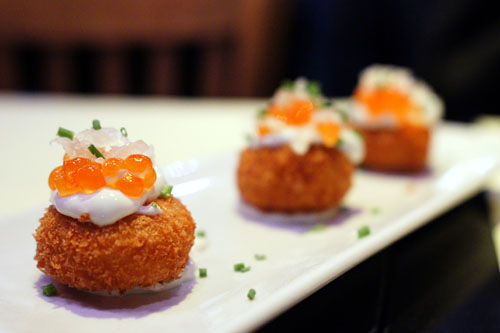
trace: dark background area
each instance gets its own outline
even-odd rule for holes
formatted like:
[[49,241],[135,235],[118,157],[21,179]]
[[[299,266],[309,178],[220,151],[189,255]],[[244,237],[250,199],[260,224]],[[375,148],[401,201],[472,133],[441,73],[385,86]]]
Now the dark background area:
[[[428,82],[445,101],[447,120],[471,121],[481,114],[499,114],[497,103],[498,78],[500,74],[500,1],[446,0],[371,1],[367,0],[349,1],[296,0],[292,1],[268,1],[276,4],[274,10],[261,19],[268,24],[259,31],[258,21],[250,30],[255,30],[256,39],[274,33],[274,27],[284,27],[269,43],[280,48],[258,48],[259,52],[269,52],[262,58],[270,60],[248,69],[260,71],[253,89],[231,91],[216,88],[207,94],[201,87],[204,83],[199,76],[205,56],[204,45],[191,38],[176,44],[175,51],[179,59],[176,64],[175,89],[165,94],[180,96],[252,96],[264,97],[269,96],[282,79],[302,76],[320,81],[327,96],[345,96],[351,93],[363,68],[374,63],[393,64],[408,67],[419,77]],[[52,91],[44,85],[45,64],[50,54],[46,52],[45,44],[34,38],[15,40],[15,64],[19,67],[17,85],[9,90],[32,92]],[[101,73],[97,66],[100,49],[87,40],[73,45],[68,52],[72,68],[71,87],[62,91],[66,93],[95,94],[103,92],[96,83]],[[152,51],[152,46],[137,40],[120,46],[127,84],[119,94],[151,95],[151,69],[148,65],[148,56]],[[240,76],[226,78],[232,86],[241,85]],[[230,48],[238,43],[238,38],[223,44]],[[267,11],[267,4],[263,3],[258,12]],[[227,72],[231,61],[220,67]],[[245,69],[248,63],[232,64]],[[278,11],[287,15],[275,15]]]
[[481,113],[499,113],[496,100],[498,87],[497,78],[500,74],[500,1],[451,0],[363,1],[316,1],[298,0],[293,23],[290,64],[287,75],[292,76],[303,75],[320,81],[328,95],[347,95],[351,93],[361,69],[373,63],[393,64],[411,68],[416,75],[430,84],[445,101],[447,119],[469,121]]

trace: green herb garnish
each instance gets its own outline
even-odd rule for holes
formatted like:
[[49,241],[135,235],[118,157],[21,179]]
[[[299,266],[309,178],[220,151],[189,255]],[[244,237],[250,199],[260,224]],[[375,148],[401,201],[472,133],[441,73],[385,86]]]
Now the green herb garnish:
[[369,235],[370,235],[370,230],[368,226],[364,226],[358,229],[358,238],[363,238]]
[[203,238],[207,237],[206,236],[206,235],[205,231],[201,230],[196,232],[196,237]]
[[249,300],[253,300],[255,297],[256,293],[255,288],[254,290],[253,288],[249,290],[247,296]]
[[255,253],[254,258],[259,261],[266,260],[266,258],[267,258],[265,254],[256,254]]
[[123,127],[119,129],[121,130],[120,131],[123,136],[128,137],[128,133],[126,129]]
[[57,295],[57,290],[53,284],[48,284],[50,285],[42,286],[42,291],[44,296],[52,297]]
[[289,79],[284,79],[286,80],[283,80],[280,86],[281,89],[289,90],[293,90],[294,88],[294,83],[293,81]]
[[165,198],[170,196],[172,191],[173,187],[172,185],[165,185],[162,189],[160,193],[160,196]]
[[248,144],[252,144],[254,142],[254,138],[252,134],[248,133],[245,136],[245,138]]
[[257,117],[257,119],[261,119],[262,118],[266,115],[267,111],[267,110],[265,107],[263,110],[262,108],[259,112],[258,110]]
[[321,106],[322,107],[328,107],[332,106],[332,102],[331,100],[327,100],[323,102]]
[[346,111],[342,110],[339,110],[339,113],[343,122],[348,122],[349,118],[349,117]]
[[202,278],[207,277],[207,269],[205,268],[200,268],[199,270],[199,274],[200,278]]
[[59,128],[57,134],[60,137],[64,137],[68,138],[72,140],[74,136],[74,132],[64,128],[60,127]]
[[374,207],[370,210],[371,214],[376,215],[380,214],[381,210],[379,207]]
[[308,230],[312,232],[318,232],[323,231],[327,228],[326,227],[325,225],[320,223],[321,224],[317,224],[313,226]]
[[157,203],[153,201],[152,203],[151,201],[151,206],[154,208],[158,208],[159,207]]
[[250,271],[251,267],[249,266],[245,266],[244,263],[238,263],[234,265],[234,271],[238,272],[242,272],[242,273]]
[[313,96],[317,96],[321,94],[321,86],[319,82],[315,81],[308,81],[306,85],[306,88],[309,94]]
[[343,138],[339,138],[336,144],[337,147],[341,147],[344,143],[345,142],[341,139]]
[[93,119],[92,125],[94,130],[99,130],[101,129],[101,125],[99,120],[95,119],[94,121]]
[[363,133],[359,130],[355,129],[357,130],[354,130],[354,133],[359,136],[363,141],[364,139]]
[[103,159],[104,157],[104,155],[96,148],[94,144],[91,144],[88,148],[89,151],[98,158],[102,157]]

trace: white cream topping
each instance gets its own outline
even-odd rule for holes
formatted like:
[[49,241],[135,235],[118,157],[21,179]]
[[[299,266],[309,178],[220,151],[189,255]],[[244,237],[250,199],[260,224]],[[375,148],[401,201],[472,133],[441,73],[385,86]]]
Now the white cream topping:
[[354,164],[360,163],[364,157],[364,146],[363,139],[352,129],[342,126],[342,120],[339,114],[335,111],[331,109],[321,109],[314,113],[311,120],[307,124],[300,126],[291,126],[271,116],[266,117],[260,121],[260,124],[270,128],[271,134],[255,138],[253,145],[255,147],[268,146],[275,147],[288,144],[296,154],[303,155],[307,152],[311,144],[322,144],[323,140],[316,128],[317,124],[323,122],[332,122],[338,125],[341,129],[339,136],[341,144],[337,145],[337,148],[347,155]]
[[327,100],[321,94],[311,95],[307,88],[308,81],[304,78],[300,77],[293,82],[293,86],[289,89],[283,88],[279,88],[272,97],[270,103],[276,106],[285,106],[289,104],[293,100],[312,100],[317,106],[322,104]]
[[[358,89],[366,91],[372,91],[382,87],[388,87],[397,90],[403,94],[408,96],[413,105],[420,111],[422,116],[417,119],[409,119],[412,123],[426,125],[432,125],[438,122],[442,118],[444,110],[444,105],[442,101],[426,83],[420,80],[417,80],[409,70],[405,68],[387,65],[372,65],[361,72],[358,85]],[[349,120],[353,123],[360,126],[367,127],[393,128],[398,126],[398,122],[390,110],[379,115],[374,115],[367,110],[365,105],[354,100],[347,102],[348,101],[337,100],[336,102],[339,107],[347,109],[349,114]]]
[[349,117],[349,122],[358,126],[369,128],[396,128],[398,125],[397,120],[393,114],[388,112],[375,116],[370,113],[363,104],[360,103],[353,99],[347,98],[338,98],[333,101],[334,107],[345,113]]
[[122,218],[137,212],[148,215],[157,215],[163,211],[159,208],[155,208],[150,205],[142,206],[146,202],[152,200],[158,197],[163,187],[167,184],[163,176],[156,166],[154,171],[158,174],[155,184],[150,190],[145,191],[141,197],[137,198],[130,198],[118,190],[107,187],[105,187],[91,194],[78,193],[67,196],[60,196],[56,190],[52,192],[51,199],[52,203],[61,214],[77,219],[82,215],[86,213],[90,215],[90,221],[101,227],[112,224]]
[[153,205],[155,204],[151,203],[148,205],[139,207],[137,211],[140,214],[153,216],[156,215],[160,214],[164,211],[157,205]]

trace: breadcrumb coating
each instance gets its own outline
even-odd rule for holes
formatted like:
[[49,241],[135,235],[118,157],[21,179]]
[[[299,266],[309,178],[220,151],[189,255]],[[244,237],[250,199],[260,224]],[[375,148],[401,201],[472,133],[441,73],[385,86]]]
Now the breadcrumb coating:
[[360,128],[365,140],[366,154],[362,165],[373,170],[395,172],[417,172],[422,171],[426,168],[427,162],[428,149],[430,138],[430,129],[426,127],[407,126],[402,128],[392,129],[372,129]]
[[248,148],[241,153],[237,176],[238,185],[242,198],[248,203],[266,211],[297,212],[308,212],[324,210],[338,205],[350,186],[354,165],[343,153],[334,148],[330,148],[320,145],[312,145],[306,154],[302,155],[295,154],[288,145],[277,147],[270,147]]
[[178,199],[171,196],[167,198],[159,198],[154,201],[162,208],[163,213],[153,216],[133,214],[122,219],[111,225],[100,227],[92,223],[83,223],[59,213],[54,206],[50,206],[40,221],[40,225],[34,234],[37,244],[35,259],[40,270],[60,282],[72,287],[94,291],[124,291],[137,287],[148,287],[160,282],[169,282],[178,278],[188,262],[190,250],[194,241],[195,224],[190,213]]

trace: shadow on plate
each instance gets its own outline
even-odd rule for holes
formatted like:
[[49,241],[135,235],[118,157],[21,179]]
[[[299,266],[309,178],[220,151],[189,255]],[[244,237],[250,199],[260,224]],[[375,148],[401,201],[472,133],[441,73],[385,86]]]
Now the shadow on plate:
[[389,177],[393,178],[394,177],[406,179],[414,179],[414,180],[430,178],[435,174],[432,168],[428,167],[421,171],[415,172],[405,172],[383,171],[370,169],[365,167],[362,167],[357,170],[357,172],[361,172],[369,175],[385,177]]
[[305,233],[311,231],[311,228],[319,224],[323,225],[327,227],[335,225],[339,225],[343,223],[353,216],[359,214],[362,210],[359,208],[347,207],[343,206],[334,208],[329,210],[317,213],[297,213],[293,214],[270,212],[264,212],[240,200],[237,206],[237,211],[245,220],[262,224],[266,226],[287,230],[298,233]]
[[[56,307],[64,308],[76,314],[84,317],[103,318],[115,318],[119,319],[130,318],[141,318],[153,313],[166,310],[180,303],[191,292],[196,280],[188,281],[177,287],[162,292],[154,293],[134,294],[122,296],[104,296],[98,295],[68,287],[59,283],[48,276],[42,274],[34,286],[37,290],[40,297],[47,302],[51,303]],[[42,286],[52,283],[57,289],[59,295],[52,297],[47,297],[42,294]]]

